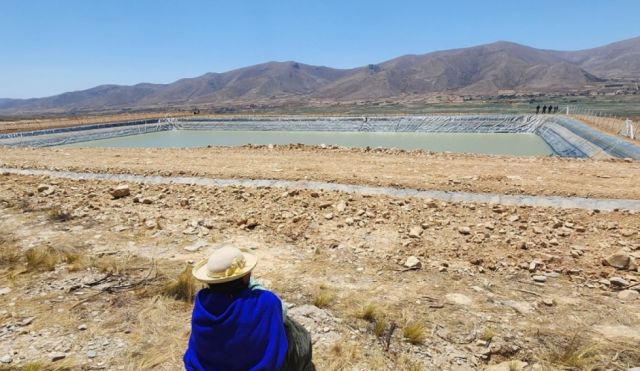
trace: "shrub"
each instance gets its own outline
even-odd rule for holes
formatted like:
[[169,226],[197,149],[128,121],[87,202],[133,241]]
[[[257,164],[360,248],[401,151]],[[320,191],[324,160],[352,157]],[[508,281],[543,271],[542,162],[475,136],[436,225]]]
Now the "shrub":
[[376,336],[379,337],[383,336],[387,327],[387,323],[386,320],[379,318],[381,319],[377,319],[374,323],[373,331]]
[[25,254],[27,265],[27,270],[40,271],[49,271],[53,270],[60,260],[60,254],[54,249],[50,247],[38,247],[27,250]]
[[196,290],[195,280],[191,273],[191,268],[188,264],[183,271],[179,274],[177,278],[172,281],[168,282],[162,291],[163,295],[179,300],[187,302],[193,302]]
[[496,334],[496,329],[490,326],[487,326],[480,335],[479,338],[484,341],[489,342],[493,339]]
[[333,294],[330,292],[326,290],[319,290],[316,294],[314,298],[313,303],[316,307],[321,308],[325,308],[331,305],[331,304],[333,300]]
[[403,333],[404,338],[411,344],[420,344],[424,342],[425,336],[424,334],[425,330],[424,324],[418,321],[408,323],[404,328]]
[[360,318],[369,322],[374,322],[379,316],[379,310],[374,304],[368,303],[362,310],[358,315],[358,318]]
[[54,206],[50,208],[49,209],[47,214],[49,219],[49,220],[57,222],[64,222],[72,219],[72,217],[70,213],[64,210],[58,206]]

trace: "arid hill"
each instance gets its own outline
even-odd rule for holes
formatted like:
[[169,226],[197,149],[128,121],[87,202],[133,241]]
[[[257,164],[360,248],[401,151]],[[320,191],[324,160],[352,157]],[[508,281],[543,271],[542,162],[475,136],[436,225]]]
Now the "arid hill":
[[594,83],[615,79],[632,79],[640,75],[640,37],[597,48],[570,52],[537,49],[509,42],[500,42],[467,48],[434,52],[422,55],[406,55],[385,62],[347,70],[308,65],[296,62],[271,62],[220,73],[208,73],[198,77],[182,79],[169,84],[139,84],[132,86],[105,85],[86,90],[66,93],[51,97],[28,99],[0,99],[0,114],[40,113],[53,112],[66,113],[122,109],[153,109],[218,104],[254,103],[273,101],[301,103],[311,100],[343,102],[366,99],[399,98],[405,96],[444,93],[464,95],[498,95],[502,89],[523,93],[531,92],[560,93],[583,89]]

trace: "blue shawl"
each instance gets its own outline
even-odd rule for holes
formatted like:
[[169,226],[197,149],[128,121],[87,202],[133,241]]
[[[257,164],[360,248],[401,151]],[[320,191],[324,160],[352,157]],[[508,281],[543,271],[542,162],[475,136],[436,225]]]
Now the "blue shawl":
[[192,330],[184,360],[185,368],[190,371],[265,370],[280,370],[286,356],[288,344],[283,323],[283,308],[280,299],[270,291],[259,289],[254,290],[247,288],[234,298],[221,293],[216,293],[206,289],[200,290],[196,296],[192,317]]

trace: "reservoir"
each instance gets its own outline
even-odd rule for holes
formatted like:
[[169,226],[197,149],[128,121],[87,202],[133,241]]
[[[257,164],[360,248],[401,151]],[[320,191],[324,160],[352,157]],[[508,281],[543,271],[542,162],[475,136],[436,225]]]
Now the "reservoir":
[[217,146],[239,146],[249,144],[263,145],[272,144],[292,144],[299,143],[311,145],[335,145],[347,147],[371,147],[396,148],[408,150],[420,149],[439,152],[446,151],[465,153],[530,156],[531,155],[549,155],[553,153],[550,147],[538,136],[532,133],[433,133],[411,132],[338,132],[316,131],[272,131],[180,130],[162,131],[81,142],[62,146],[60,147],[109,147],[154,148],[196,147]]

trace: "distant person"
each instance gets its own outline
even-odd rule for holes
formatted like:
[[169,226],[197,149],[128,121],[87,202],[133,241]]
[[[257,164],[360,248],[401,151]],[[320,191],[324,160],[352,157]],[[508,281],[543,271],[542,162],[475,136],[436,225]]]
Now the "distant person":
[[558,106],[555,106],[554,109],[554,113],[557,113],[558,111]]
[[536,114],[540,114],[539,113],[541,106],[539,105],[537,105],[536,110]]
[[257,256],[231,246],[225,246],[212,253],[209,258],[202,261],[195,265],[192,272],[194,278],[208,285],[197,293],[194,304],[188,348],[184,356],[184,365],[187,371],[214,370],[285,370],[308,371],[315,370],[312,360],[312,347],[310,335],[302,326],[286,315],[285,308],[278,296],[261,286],[251,278],[251,273],[257,262]]
[[542,111],[543,114],[546,114],[547,108],[546,104],[545,106],[544,104]]

